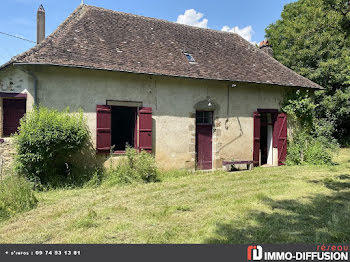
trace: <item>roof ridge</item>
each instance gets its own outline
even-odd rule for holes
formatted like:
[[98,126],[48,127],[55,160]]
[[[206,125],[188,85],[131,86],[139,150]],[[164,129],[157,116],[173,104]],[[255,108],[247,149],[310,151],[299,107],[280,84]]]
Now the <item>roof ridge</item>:
[[182,24],[177,22],[171,21],[164,19],[151,17],[135,14],[125,12],[121,11],[117,11],[112,9],[105,8],[92,5],[85,4],[83,4],[89,8],[99,9],[113,13],[128,15],[130,16],[142,18],[149,20],[160,21],[160,22],[169,23],[174,25],[181,26],[198,30],[204,30],[211,31],[217,33],[228,34],[232,35],[237,36],[241,39],[242,39],[254,46],[254,45],[236,33],[219,30],[209,28],[205,28],[193,26],[192,25]]

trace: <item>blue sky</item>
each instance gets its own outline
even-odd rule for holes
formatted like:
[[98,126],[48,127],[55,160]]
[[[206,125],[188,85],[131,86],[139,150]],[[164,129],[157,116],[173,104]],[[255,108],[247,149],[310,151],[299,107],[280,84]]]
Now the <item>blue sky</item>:
[[[214,1],[184,0],[171,1],[159,0],[130,0],[126,1],[104,0],[85,0],[86,4],[98,6],[114,10],[152,17],[214,29],[228,31],[238,33],[253,43],[258,42],[264,39],[264,31],[267,26],[279,19],[284,5],[294,0],[271,0],[267,1],[255,0],[218,0]],[[0,32],[8,33],[36,41],[36,10],[42,3],[46,11],[46,35],[51,34],[81,2],[81,0],[1,0],[0,9]],[[32,47],[34,44],[6,36],[0,34],[0,64],[4,63],[14,56]]]

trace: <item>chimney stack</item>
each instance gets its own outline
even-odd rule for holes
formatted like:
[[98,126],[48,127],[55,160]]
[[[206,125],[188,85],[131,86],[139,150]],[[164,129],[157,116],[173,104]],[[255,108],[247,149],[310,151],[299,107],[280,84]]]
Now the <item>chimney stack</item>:
[[41,43],[45,38],[45,11],[42,4],[40,6],[37,12],[37,44]]
[[272,57],[273,57],[273,51],[272,46],[269,42],[268,40],[263,40],[265,41],[260,42],[259,47],[260,49]]

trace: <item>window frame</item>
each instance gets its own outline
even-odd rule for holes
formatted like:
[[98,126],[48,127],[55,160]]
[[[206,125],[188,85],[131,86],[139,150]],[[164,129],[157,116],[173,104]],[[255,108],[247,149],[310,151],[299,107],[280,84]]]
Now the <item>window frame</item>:
[[184,54],[187,59],[189,63],[195,63],[196,61],[193,56],[193,55],[187,52],[184,52]]
[[[196,125],[213,125],[214,111],[202,110],[197,110],[196,113]],[[199,118],[203,120],[202,122],[198,122],[198,114],[202,114],[203,112],[203,116],[202,116]],[[209,116],[205,116],[205,113],[209,113],[210,114]],[[204,120],[206,119],[211,121],[209,121],[205,122]]]

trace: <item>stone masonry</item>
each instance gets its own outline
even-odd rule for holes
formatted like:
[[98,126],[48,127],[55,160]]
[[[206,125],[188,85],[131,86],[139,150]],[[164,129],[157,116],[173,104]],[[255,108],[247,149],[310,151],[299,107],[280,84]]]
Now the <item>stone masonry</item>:
[[11,169],[15,154],[15,148],[13,138],[3,138],[5,139],[0,139],[0,175],[3,176],[7,174]]

